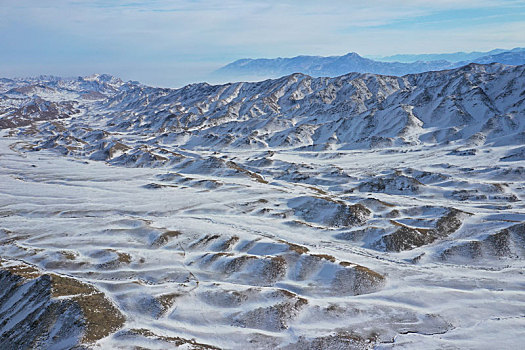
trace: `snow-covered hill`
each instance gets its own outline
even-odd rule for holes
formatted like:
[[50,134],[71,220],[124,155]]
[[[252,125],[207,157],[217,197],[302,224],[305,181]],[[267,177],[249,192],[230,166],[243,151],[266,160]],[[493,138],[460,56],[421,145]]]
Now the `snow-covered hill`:
[[316,78],[299,73],[261,82],[218,85],[193,84],[180,89],[156,88],[103,75],[71,79],[48,77],[0,81],[0,319],[1,345],[6,348],[105,348],[264,349],[519,348],[525,323],[523,280],[525,264],[525,66],[471,64],[460,68],[397,77],[354,73],[332,78]]
[[[163,89],[131,84],[124,85],[105,100],[93,104],[94,118],[74,118],[65,132],[53,133],[39,144],[45,148],[64,146],[72,139],[80,139],[72,145],[84,154],[102,150],[107,153],[103,158],[121,163],[129,162],[125,155],[115,160],[115,152],[108,152],[107,148],[118,144],[130,156],[146,145],[151,148],[166,146],[197,150],[268,149],[291,148],[300,150],[355,149],[367,149],[414,145],[443,145],[452,144],[463,147],[473,147],[485,145],[521,145],[524,141],[525,95],[524,66],[482,65],[472,64],[458,69],[397,77],[355,73],[335,78],[313,78],[300,74],[254,83],[237,83],[213,86],[205,83],[190,85],[180,89]],[[149,135],[128,141],[121,139],[120,134]],[[100,131],[92,131],[94,119]],[[75,104],[69,100],[60,103]],[[104,132],[98,136],[92,136],[97,132]],[[10,113],[5,120],[12,120]]]

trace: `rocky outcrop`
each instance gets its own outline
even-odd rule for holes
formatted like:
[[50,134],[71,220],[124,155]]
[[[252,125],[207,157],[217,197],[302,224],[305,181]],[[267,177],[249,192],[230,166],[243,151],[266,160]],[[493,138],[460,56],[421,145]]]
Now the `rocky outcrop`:
[[441,252],[440,258],[447,261],[456,262],[466,262],[470,263],[484,259],[491,259],[508,258],[512,259],[525,257],[525,223],[520,223],[494,233],[489,233],[485,238],[477,240],[471,240],[459,243],[447,248]]
[[295,215],[309,222],[323,225],[331,227],[344,227],[361,226],[371,217],[371,211],[362,204],[348,204],[343,201],[324,196],[318,197],[301,197],[292,199],[288,202],[288,206],[294,210]]
[[430,229],[409,227],[404,225],[398,224],[399,228],[394,232],[383,236],[376,244],[376,246],[381,247],[388,251],[393,251],[397,252],[411,249],[432,243],[436,240],[446,238],[460,228],[462,223],[461,218],[469,214],[453,208],[450,208],[445,216],[438,219],[434,228]]
[[4,349],[23,349],[27,348],[50,349],[60,349],[81,348],[113,333],[123,326],[124,318],[118,309],[99,291],[95,287],[72,278],[53,274],[43,274],[38,270],[29,265],[2,261],[0,276],[0,331],[2,335],[0,339],[0,347]]

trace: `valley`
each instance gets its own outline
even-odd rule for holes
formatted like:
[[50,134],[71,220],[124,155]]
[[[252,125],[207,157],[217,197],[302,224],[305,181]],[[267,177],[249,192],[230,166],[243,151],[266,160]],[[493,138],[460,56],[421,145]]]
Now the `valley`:
[[[483,65],[472,64],[457,69],[396,77],[353,73],[335,78],[312,78],[301,73],[256,83],[193,84],[180,89],[155,88],[105,75],[71,79],[44,77],[23,80],[3,79],[0,85],[1,136],[0,141],[0,244],[2,297],[0,309],[2,346],[30,344],[44,348],[76,345],[87,348],[294,349],[327,349],[468,348],[487,349],[495,333],[502,348],[518,347],[525,322],[525,202],[525,66]],[[49,323],[33,329],[34,314],[48,314]],[[61,321],[77,326],[64,331]],[[68,310],[62,319],[56,310]]]

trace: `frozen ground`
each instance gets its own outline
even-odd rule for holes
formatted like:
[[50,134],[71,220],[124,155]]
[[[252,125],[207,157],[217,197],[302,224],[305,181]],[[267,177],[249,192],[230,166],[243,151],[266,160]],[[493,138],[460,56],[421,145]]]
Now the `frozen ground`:
[[[353,177],[344,185],[353,188],[358,178],[396,169],[432,170],[448,178],[415,195],[353,192],[342,195],[319,187],[265,178],[267,184],[246,176],[174,175],[170,169],[113,167],[101,162],[61,157],[50,151],[17,153],[8,147],[18,140],[4,137],[0,142],[1,182],[2,258],[30,263],[44,271],[70,276],[93,285],[105,293],[126,317],[124,328],[113,335],[98,341],[96,347],[126,347],[167,348],[179,337],[223,348],[269,348],[310,341],[315,337],[328,343],[330,335],[335,347],[346,348],[348,339],[354,339],[356,348],[372,346],[370,340],[379,348],[494,348],[517,348],[522,343],[525,324],[525,286],[523,252],[523,228],[506,242],[509,250],[503,253],[481,248],[479,256],[472,253],[452,254],[444,260],[443,252],[470,242],[486,242],[486,237],[525,220],[525,211],[521,200],[510,203],[505,200],[455,200],[447,197],[450,181],[478,184],[508,183],[504,191],[523,197],[523,177],[507,178],[503,175],[520,164],[498,163],[501,150],[493,149],[468,158],[449,155],[447,149],[427,151],[423,149],[401,154],[355,151],[337,155],[337,166]],[[392,220],[413,227],[431,226],[443,206],[466,211],[463,225],[449,236],[430,244],[400,252],[389,252],[374,246],[380,228],[387,231],[393,227]],[[372,212],[367,224],[358,228],[336,227],[322,221],[323,213],[305,218],[293,210],[294,203],[303,197],[350,203],[364,202]],[[281,151],[272,157],[318,169],[334,164],[333,152],[306,154]],[[374,271],[356,279],[352,264],[358,264]],[[306,210],[333,209],[306,202]],[[234,155],[242,160],[255,156],[248,152]],[[394,209],[400,212],[393,220],[387,215]],[[411,260],[424,254],[415,264]]]
[[[447,73],[436,73],[445,85],[428,89],[403,85],[414,82],[438,84],[424,75],[396,79],[369,75],[337,78],[340,82],[318,81],[296,86],[297,76],[246,86],[205,87],[192,86],[175,91],[138,86],[105,75],[71,81],[52,80],[45,83],[7,81],[0,103],[9,127],[0,136],[0,347],[69,348],[75,344],[96,349],[230,348],[235,349],[518,349],[525,340],[525,166],[523,154],[523,67],[479,66]],[[331,121],[330,116],[373,105],[383,99],[382,109],[374,109],[376,122],[396,119],[389,128],[370,130],[355,120],[370,120],[364,111],[344,123]],[[323,83],[342,89],[320,105],[312,85]],[[251,102],[260,110],[251,117],[230,110]],[[192,93],[213,89],[223,91],[204,104]],[[439,74],[449,75],[472,83],[467,92]],[[302,101],[301,90],[310,96],[309,104],[287,106],[287,95]],[[429,99],[410,95],[418,89],[443,101],[429,108]],[[281,83],[287,85],[269,96],[256,95],[253,89],[273,88]],[[484,98],[480,86],[499,90],[501,98]],[[348,99],[343,91],[347,83],[359,89]],[[47,102],[28,96],[27,90],[48,98]],[[78,91],[98,91],[80,101]],[[402,97],[414,104],[396,105]],[[260,119],[255,136],[252,123]],[[220,118],[217,111],[228,109],[228,113]],[[266,114],[284,114],[266,120]]]

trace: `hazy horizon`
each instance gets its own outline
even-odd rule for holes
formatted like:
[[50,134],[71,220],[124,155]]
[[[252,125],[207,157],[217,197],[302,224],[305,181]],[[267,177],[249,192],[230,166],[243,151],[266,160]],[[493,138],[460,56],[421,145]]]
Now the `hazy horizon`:
[[5,20],[0,25],[4,34],[0,39],[3,54],[0,60],[2,77],[22,77],[46,74],[61,76],[83,76],[95,73],[107,73],[129,80],[137,80],[150,85],[177,87],[193,82],[206,81],[213,70],[241,58],[258,58],[291,57],[302,55],[321,56],[338,56],[354,51],[365,57],[389,56],[399,54],[432,54],[479,51],[488,51],[498,48],[508,49],[524,46],[525,18],[525,5],[522,1],[506,0],[472,2],[464,0],[435,2],[412,0],[397,4],[381,0],[370,1],[365,4],[338,0],[323,5],[313,1],[288,1],[196,0],[114,1],[109,4],[104,1],[65,0],[49,1],[24,0],[15,2],[0,0],[0,12]]

